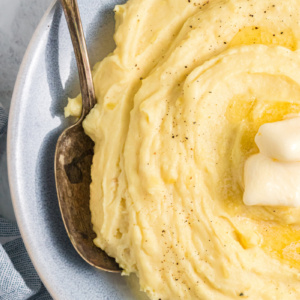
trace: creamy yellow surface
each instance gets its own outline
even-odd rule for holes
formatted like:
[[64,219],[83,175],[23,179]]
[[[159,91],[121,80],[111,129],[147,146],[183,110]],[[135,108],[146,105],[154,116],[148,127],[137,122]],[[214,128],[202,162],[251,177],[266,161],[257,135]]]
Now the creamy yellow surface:
[[[243,174],[245,159],[258,152],[254,138],[261,124],[282,120],[287,114],[300,113],[300,0],[223,0],[200,1],[186,0],[129,0],[127,4],[115,8],[116,16],[115,51],[94,68],[94,81],[98,103],[84,121],[85,132],[96,142],[92,171],[91,198],[92,221],[97,237],[94,243],[116,259],[126,274],[137,273],[141,288],[153,299],[300,299],[300,208],[249,206],[244,205],[242,199],[244,189]],[[80,97],[69,102],[66,112],[73,114],[80,113]]]

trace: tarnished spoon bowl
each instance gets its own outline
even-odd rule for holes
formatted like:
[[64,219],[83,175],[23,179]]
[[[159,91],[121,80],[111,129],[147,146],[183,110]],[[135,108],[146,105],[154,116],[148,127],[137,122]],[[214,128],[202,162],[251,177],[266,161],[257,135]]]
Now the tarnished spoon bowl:
[[109,257],[106,253],[94,245],[93,241],[95,234],[92,228],[89,204],[91,176],[90,174],[93,154],[94,143],[84,132],[82,125],[84,119],[96,102],[92,78],[85,40],[81,23],[77,2],[76,0],[60,0],[65,14],[71,37],[76,58],[78,70],[83,103],[81,116],[78,122],[64,131],[57,141],[55,157],[55,176],[57,193],[62,217],[68,235],[74,247],[83,259],[93,266],[102,270],[113,272],[120,272],[120,268],[113,258]]

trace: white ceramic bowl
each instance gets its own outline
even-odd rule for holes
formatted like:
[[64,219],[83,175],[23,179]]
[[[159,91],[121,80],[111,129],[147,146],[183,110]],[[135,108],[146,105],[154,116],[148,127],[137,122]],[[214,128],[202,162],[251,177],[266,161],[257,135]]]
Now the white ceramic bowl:
[[[43,18],[34,35],[24,58],[17,80],[13,96],[9,118],[8,141],[8,162],[10,187],[16,216],[25,244],[33,263],[46,287],[55,299],[86,300],[99,299],[138,299],[142,294],[130,289],[126,279],[118,274],[112,274],[99,271],[85,263],[73,248],[65,231],[60,214],[56,193],[54,175],[54,155],[56,142],[61,132],[69,125],[72,120],[65,120],[63,116],[63,109],[67,102],[68,95],[74,97],[79,91],[76,63],[66,23],[59,2],[54,2]],[[80,10],[92,65],[112,51],[114,47],[113,37],[114,27],[114,20],[113,9],[115,5],[124,2],[124,0],[78,0]]]

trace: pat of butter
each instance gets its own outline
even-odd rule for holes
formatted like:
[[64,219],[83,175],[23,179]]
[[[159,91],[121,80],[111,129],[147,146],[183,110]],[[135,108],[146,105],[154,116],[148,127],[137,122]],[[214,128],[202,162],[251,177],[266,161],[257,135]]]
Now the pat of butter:
[[280,161],[284,161],[291,162],[300,161],[300,117],[294,117],[296,118],[287,119],[282,121],[271,123],[267,123],[261,126],[255,138],[255,141],[261,153],[269,157]]
[[275,161],[263,154],[259,153],[250,157],[245,164],[245,171],[244,176],[245,188],[243,200],[246,205],[282,206],[295,207],[300,206],[300,162],[283,162]]
[[267,123],[261,126],[255,138],[255,141],[261,153],[252,156],[246,160],[244,171],[244,179],[245,189],[243,197],[243,201],[247,205],[281,206],[296,207],[300,207],[300,117],[297,117],[273,123]]

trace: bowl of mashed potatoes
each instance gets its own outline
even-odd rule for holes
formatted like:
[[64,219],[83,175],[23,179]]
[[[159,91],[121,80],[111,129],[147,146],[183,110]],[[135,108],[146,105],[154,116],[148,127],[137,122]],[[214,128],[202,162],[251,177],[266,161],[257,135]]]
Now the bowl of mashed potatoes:
[[[300,56],[299,1],[212,0],[208,1],[180,0],[130,0],[125,4],[115,6],[115,49],[94,67],[93,74],[97,103],[83,123],[85,131],[95,143],[93,163],[90,205],[96,245],[115,258],[123,270],[122,275],[137,274],[140,288],[151,299],[294,299],[300,298],[299,272],[300,264],[300,157],[299,153],[300,145]],[[81,109],[81,95],[71,99],[65,109],[65,115],[79,116]]]
[[[295,1],[186,1],[130,0],[125,5],[115,6],[116,28],[115,34],[116,50],[94,67],[94,81],[98,103],[84,121],[84,129],[96,144],[92,168],[91,201],[92,222],[97,236],[94,243],[114,257],[124,270],[123,274],[137,273],[142,291],[146,291],[151,299],[232,299],[242,297],[254,299],[294,299],[300,296],[299,277],[299,244],[300,140],[300,64],[298,14],[299,2]],[[71,100],[66,109],[67,115],[80,110],[80,96]]]

